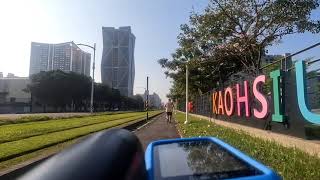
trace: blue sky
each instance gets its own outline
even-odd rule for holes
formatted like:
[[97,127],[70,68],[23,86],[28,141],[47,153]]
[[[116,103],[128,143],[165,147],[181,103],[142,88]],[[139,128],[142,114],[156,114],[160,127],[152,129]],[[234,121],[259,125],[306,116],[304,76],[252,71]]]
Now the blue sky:
[[[132,30],[136,37],[135,58],[136,69],[135,88],[135,93],[142,93],[146,84],[146,75],[150,76],[150,91],[158,93],[164,101],[170,86],[170,79],[166,79],[163,71],[157,63],[156,60],[163,57],[169,58],[171,53],[177,48],[177,36],[180,32],[179,28],[180,24],[188,22],[188,17],[193,8],[197,11],[202,11],[208,2],[207,0],[93,0],[30,0],[26,1],[22,0],[0,1],[0,20],[1,24],[0,35],[0,51],[1,55],[0,64],[0,72],[6,73],[11,72],[19,76],[27,76],[29,71],[30,51],[30,41],[53,43],[72,41],[79,43],[97,44],[96,70],[95,75],[97,81],[101,81],[100,74],[100,67],[102,52],[102,26],[131,26]],[[274,47],[270,48],[269,54],[283,54],[286,52],[294,52],[314,43],[320,41],[320,35],[313,35],[308,33],[306,34],[291,36],[283,39],[283,43]],[[305,56],[309,57],[313,56],[320,57],[319,48],[311,52],[303,55],[301,58]],[[315,12],[314,17],[320,18],[320,12]],[[91,49],[81,48],[91,53]]]

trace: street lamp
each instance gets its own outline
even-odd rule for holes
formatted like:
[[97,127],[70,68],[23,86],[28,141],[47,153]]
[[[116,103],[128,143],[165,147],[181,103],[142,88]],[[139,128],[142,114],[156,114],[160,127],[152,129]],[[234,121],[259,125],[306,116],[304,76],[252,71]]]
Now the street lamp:
[[92,75],[92,80],[91,89],[91,93],[90,108],[90,112],[93,113],[93,104],[94,88],[94,79],[95,63],[95,55],[96,47],[96,43],[94,43],[94,46],[86,45],[88,44],[83,44],[80,43],[76,45],[85,46],[91,48],[94,50],[93,58],[93,62],[92,69],[93,70]]
[[186,61],[184,63],[186,67],[186,98],[185,107],[186,105],[185,109],[186,113],[185,120],[184,124],[187,124],[188,122],[188,80],[189,76],[188,67],[188,60],[183,54],[181,58],[182,59],[183,57]]
[[184,55],[180,58],[184,58],[186,61],[184,62],[186,67],[186,100],[185,105],[186,105],[185,109],[186,113],[185,120],[184,124],[187,124],[189,122],[188,119],[188,86],[189,82],[188,84],[189,75],[188,64],[189,61]]
[[186,115],[184,124],[187,124],[188,122],[188,80],[189,76],[188,67],[188,62],[186,62]]

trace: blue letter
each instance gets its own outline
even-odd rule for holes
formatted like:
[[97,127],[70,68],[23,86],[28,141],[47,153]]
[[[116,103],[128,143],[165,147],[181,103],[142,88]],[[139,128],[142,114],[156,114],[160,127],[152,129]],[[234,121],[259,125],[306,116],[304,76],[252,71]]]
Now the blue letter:
[[295,63],[296,75],[296,83],[298,103],[300,111],[304,118],[311,123],[320,124],[320,115],[310,112],[307,106],[307,97],[306,88],[307,90],[306,82],[305,73],[306,75],[305,64],[303,61],[299,61]]

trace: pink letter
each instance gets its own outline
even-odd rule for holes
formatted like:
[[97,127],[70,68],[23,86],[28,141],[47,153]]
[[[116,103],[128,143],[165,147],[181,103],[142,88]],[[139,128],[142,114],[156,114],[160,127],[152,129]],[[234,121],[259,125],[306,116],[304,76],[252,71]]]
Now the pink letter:
[[[225,110],[227,115],[230,116],[233,114],[234,106],[233,101],[232,90],[229,86],[228,88],[226,88],[224,95],[224,100]],[[228,107],[227,98],[228,97],[230,98],[228,98],[229,100],[229,106],[231,107]]]
[[253,110],[254,116],[257,118],[261,119],[266,117],[268,112],[268,103],[266,99],[258,90],[257,86],[259,82],[265,83],[266,77],[265,75],[260,75],[254,80],[253,87],[253,93],[256,99],[260,102],[262,106],[261,111],[258,111],[255,107]]
[[248,81],[244,81],[244,96],[241,96],[240,98],[240,85],[238,84],[236,84],[237,94],[237,108],[238,116],[241,116],[241,104],[239,103],[244,103],[245,105],[246,117],[249,117],[250,115],[249,107],[249,103],[248,86]]

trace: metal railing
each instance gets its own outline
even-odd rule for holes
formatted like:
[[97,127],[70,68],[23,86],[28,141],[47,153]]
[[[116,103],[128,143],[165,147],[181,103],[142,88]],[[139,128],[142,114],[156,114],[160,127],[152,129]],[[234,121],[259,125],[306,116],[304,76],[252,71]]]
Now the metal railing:
[[265,68],[277,63],[281,62],[286,61],[291,58],[297,55],[309,50],[314,48],[320,45],[320,41],[319,43],[317,43],[301,50],[292,54],[291,54],[288,56],[286,56],[280,59],[266,65],[260,68],[260,70],[265,69]]
[[[305,52],[314,48],[320,46],[320,42],[319,42],[292,54],[286,56],[278,60],[273,61],[273,62],[263,66],[258,70],[263,70],[269,67],[278,63],[280,64],[280,70],[284,71],[284,75],[285,83],[282,83],[281,87],[284,91],[284,96],[282,97],[282,101],[286,101],[286,99],[291,97],[295,91],[291,93],[291,87],[295,86],[295,80],[294,73],[290,70],[294,70],[294,62],[291,67],[283,66],[283,64],[290,60],[295,56]],[[247,77],[233,78],[228,81],[224,82],[222,86],[218,88],[214,89],[203,94],[198,96],[192,100],[194,105],[193,113],[212,117],[212,92],[226,87],[232,85],[236,82],[245,79],[249,80],[254,78],[247,74]],[[313,94],[318,94],[315,92],[320,91],[320,89],[315,89],[319,87],[312,87],[311,90],[309,85],[308,94],[310,94],[309,100],[311,98],[311,109],[315,109],[320,108],[320,100],[318,104],[319,105],[312,104],[312,99],[316,98],[320,98],[320,97],[314,97],[317,95],[310,95]],[[315,76],[316,77],[308,78],[308,84],[312,84],[312,81],[320,81],[319,77]],[[314,60],[310,60],[306,63],[308,68],[310,65],[320,61],[320,59],[316,59]],[[185,111],[185,104],[179,104],[180,110]],[[237,74],[243,73],[246,74],[245,71],[239,71]],[[290,89],[285,89],[287,85]],[[320,69],[315,69],[315,71],[319,71]],[[266,94],[270,94],[270,92],[266,92]],[[287,107],[282,107],[285,108]]]

